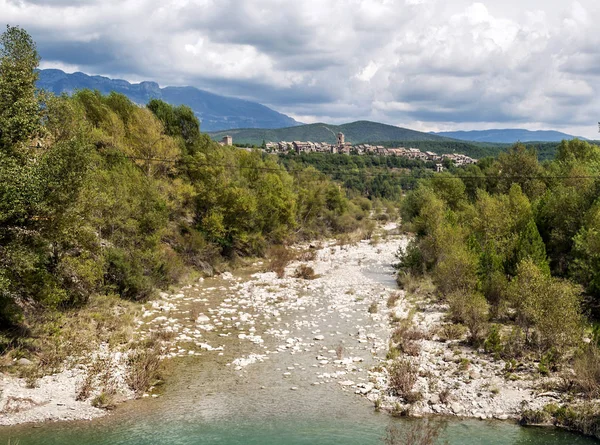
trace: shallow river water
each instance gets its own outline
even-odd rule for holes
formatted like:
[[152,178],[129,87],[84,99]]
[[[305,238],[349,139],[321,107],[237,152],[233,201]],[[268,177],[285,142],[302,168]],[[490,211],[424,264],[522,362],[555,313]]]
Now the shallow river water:
[[[350,256],[344,257],[343,251],[318,272],[325,278],[310,284],[293,285],[287,282],[280,285],[285,299],[263,282],[251,289],[242,285],[257,278],[248,272],[232,279],[214,278],[187,289],[168,315],[184,329],[187,324],[192,334],[197,313],[209,314],[217,329],[202,332],[201,341],[214,347],[223,346],[223,351],[211,351],[183,343],[178,352],[194,351],[194,355],[173,359],[169,368],[167,382],[159,398],[150,397],[123,405],[109,416],[93,421],[21,426],[0,429],[0,445],[18,441],[19,445],[45,444],[50,445],[213,445],[337,444],[356,445],[381,444],[387,426],[392,422],[402,429],[424,420],[394,419],[384,413],[376,413],[372,403],[357,394],[348,386],[340,384],[342,379],[357,382],[367,381],[366,371],[385,351],[386,344],[375,340],[385,329],[385,319],[368,314],[367,308],[373,300],[385,306],[385,293],[394,287],[389,264],[389,252],[396,249],[398,245],[374,255],[363,254],[354,265]],[[559,430],[539,428],[522,428],[512,422],[448,419],[442,437],[450,444],[545,445],[592,444],[596,441]],[[266,316],[255,303],[236,305],[237,294],[250,301],[256,298],[252,293],[265,288],[276,296],[277,316]],[[341,377],[326,377],[340,369],[333,366],[332,350],[342,344],[345,355],[364,359]],[[231,365],[233,359],[261,353],[265,360],[240,368]],[[241,317],[246,323],[235,325],[232,308],[252,316]],[[239,338],[239,333],[260,336],[265,342],[251,342]],[[330,364],[319,364],[316,356],[329,356]],[[323,335],[324,339],[315,341],[316,333]],[[285,342],[289,338],[295,339],[295,343]]]

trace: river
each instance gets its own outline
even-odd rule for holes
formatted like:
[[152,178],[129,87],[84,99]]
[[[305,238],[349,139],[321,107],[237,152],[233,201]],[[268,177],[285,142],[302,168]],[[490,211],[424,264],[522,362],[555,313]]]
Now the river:
[[[371,402],[354,392],[356,387],[350,383],[368,382],[367,369],[386,353],[385,331],[387,321],[383,315],[369,314],[367,308],[374,301],[384,308],[387,293],[395,289],[390,263],[401,239],[393,238],[376,247],[364,242],[357,248],[331,247],[315,268],[321,278],[300,283],[291,277],[280,281],[266,274],[254,274],[262,265],[228,276],[209,279],[186,288],[166,299],[171,306],[167,318],[159,308],[149,315],[140,332],[151,329],[156,318],[175,327],[180,337],[169,367],[167,382],[159,395],[124,404],[108,416],[89,422],[49,423],[0,428],[0,443],[63,445],[174,445],[301,444],[322,445],[337,444],[356,445],[381,444],[387,426],[393,422],[402,430],[423,419],[391,418],[387,413],[376,413]],[[598,443],[591,439],[550,428],[523,428],[510,421],[449,419],[441,436],[451,444],[532,444],[557,445]],[[237,367],[233,360],[251,356],[261,357],[257,362]],[[212,327],[198,330],[197,314],[205,315]],[[347,362],[334,364],[341,344]]]

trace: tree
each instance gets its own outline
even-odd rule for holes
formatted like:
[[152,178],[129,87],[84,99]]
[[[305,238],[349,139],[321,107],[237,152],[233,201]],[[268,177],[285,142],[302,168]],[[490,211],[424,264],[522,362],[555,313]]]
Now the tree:
[[578,344],[582,340],[583,328],[580,305],[581,301],[581,288],[567,281],[551,277],[545,273],[535,264],[533,260],[528,258],[519,263],[517,276],[511,282],[509,291],[512,302],[516,310],[517,322],[524,330],[526,335],[526,341],[532,345],[537,346],[542,353],[552,349],[559,354],[564,353],[567,348]]
[[40,129],[40,109],[36,93],[37,67],[40,59],[34,42],[26,31],[18,27],[7,26],[7,30],[0,36],[0,150],[11,151],[15,149],[15,145],[24,142],[32,137]]

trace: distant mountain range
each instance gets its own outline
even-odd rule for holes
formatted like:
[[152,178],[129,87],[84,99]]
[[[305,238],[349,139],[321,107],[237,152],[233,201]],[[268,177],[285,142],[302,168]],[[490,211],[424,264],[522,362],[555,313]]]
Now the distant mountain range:
[[334,143],[337,139],[337,133],[342,132],[345,136],[345,140],[353,144],[383,142],[422,141],[446,141],[450,142],[453,140],[433,134],[421,132],[404,128],[368,121],[359,121],[341,125],[333,125],[321,123],[310,124],[278,129],[260,129],[250,128],[230,130],[210,133],[214,140],[220,140],[226,135],[232,135],[234,143],[259,145],[264,141],[270,142],[287,141],[305,141]]
[[[472,131],[462,131],[442,132],[432,133],[440,136],[467,141],[475,142],[500,143],[531,142],[559,142],[563,140],[570,140],[578,137],[574,136],[556,131],[533,131],[522,129],[490,129],[492,130]],[[585,140],[585,138],[578,138]]]
[[70,94],[79,89],[95,89],[106,95],[112,91],[124,94],[137,104],[147,104],[150,99],[157,98],[173,105],[186,105],[190,107],[201,121],[201,131],[214,131],[233,128],[278,128],[295,126],[300,124],[290,117],[280,113],[258,103],[214,94],[192,87],[170,87],[160,88],[156,82],[144,82],[133,84],[124,80],[120,80],[99,76],[91,76],[80,72],[71,74],[55,69],[48,69],[39,71],[38,87],[57,94],[66,93]]

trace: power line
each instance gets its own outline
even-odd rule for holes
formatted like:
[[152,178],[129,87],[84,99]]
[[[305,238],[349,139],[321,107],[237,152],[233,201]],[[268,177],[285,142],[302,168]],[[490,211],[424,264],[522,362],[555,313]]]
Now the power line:
[[[285,167],[270,167],[252,166],[234,165],[219,163],[210,163],[194,162],[193,165],[197,167],[215,167],[233,170],[251,170],[273,172],[286,172],[292,174],[331,174],[361,176],[374,177],[392,177],[412,179],[423,179],[434,178],[434,176],[420,177],[414,177],[403,174],[396,174],[396,172],[376,172],[354,171],[338,169],[316,169],[316,172],[310,172],[304,169],[285,169]],[[435,180],[455,180],[459,179],[488,180],[494,179],[499,180],[511,179],[514,180],[523,180],[582,179],[600,179],[600,175],[578,175],[574,176],[564,175],[491,175],[466,175],[444,176],[436,176]],[[172,164],[174,165],[179,164],[178,160],[158,158],[145,158],[130,156],[124,156],[128,159],[149,162],[156,162]]]

